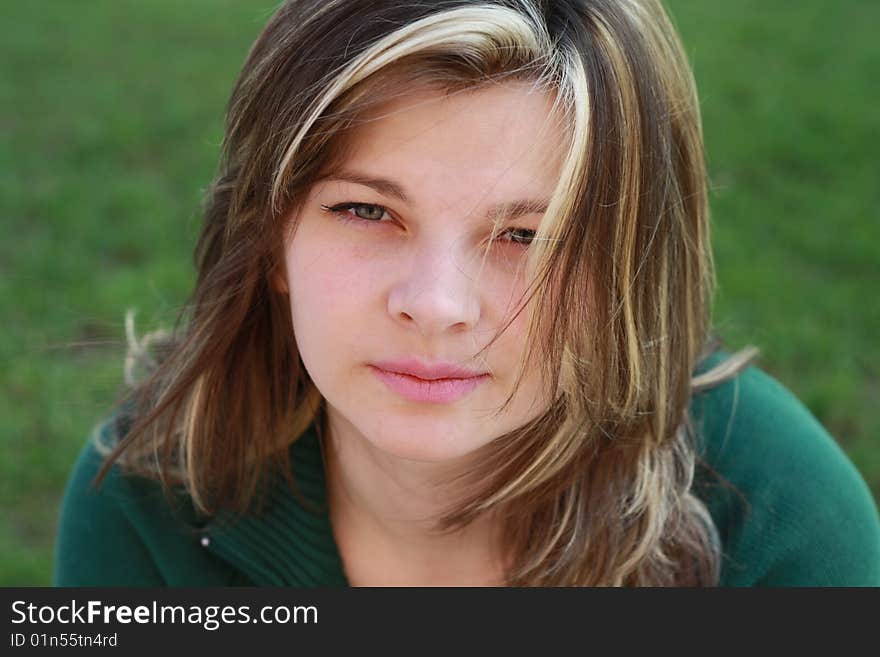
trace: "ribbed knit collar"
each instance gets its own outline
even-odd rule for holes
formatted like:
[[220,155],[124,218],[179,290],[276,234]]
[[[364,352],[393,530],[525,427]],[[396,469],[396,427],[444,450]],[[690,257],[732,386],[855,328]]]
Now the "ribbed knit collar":
[[335,540],[329,516],[323,459],[314,427],[310,427],[291,447],[290,453],[294,487],[315,511],[303,504],[291,488],[283,475],[278,474],[271,483],[262,513],[239,516],[220,515],[203,529],[206,547],[241,572],[255,586],[288,586],[293,587],[348,586],[342,562]]

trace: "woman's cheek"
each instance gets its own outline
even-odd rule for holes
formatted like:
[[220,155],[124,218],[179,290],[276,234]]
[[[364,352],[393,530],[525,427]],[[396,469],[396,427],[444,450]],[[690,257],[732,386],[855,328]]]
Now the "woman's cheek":
[[346,310],[364,309],[379,293],[378,287],[381,271],[387,272],[390,263],[378,257],[374,248],[362,245],[337,245],[336,247],[323,249],[323,255],[315,263],[311,278],[312,289],[317,298],[315,302],[325,306],[335,315],[344,314]]

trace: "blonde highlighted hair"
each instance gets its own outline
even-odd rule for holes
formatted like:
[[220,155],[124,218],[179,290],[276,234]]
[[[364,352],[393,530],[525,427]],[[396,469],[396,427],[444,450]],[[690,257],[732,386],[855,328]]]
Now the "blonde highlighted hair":
[[675,30],[658,0],[446,0],[429,3],[401,3],[370,0],[292,0],[279,7],[251,49],[229,101],[221,164],[207,197],[204,223],[195,253],[199,278],[179,327],[147,346],[130,332],[132,378],[132,392],[124,407],[130,421],[108,453],[104,471],[115,462],[172,486],[183,486],[203,513],[253,510],[260,499],[262,475],[277,467],[290,474],[287,447],[311,425],[323,426],[322,398],[299,359],[287,298],[273,289],[269,279],[282,265],[280,249],[293,210],[320,174],[344,156],[344,137],[380,102],[418,86],[458,93],[509,80],[524,81],[553,94],[554,110],[566,127],[560,179],[528,256],[529,285],[519,310],[532,303],[526,362],[537,362],[555,400],[546,413],[480,449],[476,467],[455,482],[462,495],[437,523],[438,531],[453,531],[490,512],[502,519],[501,543],[509,557],[506,579],[510,585],[711,585],[717,583],[720,564],[719,538],[705,505],[691,490],[699,453],[687,411],[693,394],[736,375],[757,353],[750,347],[695,378],[694,369],[717,345],[710,326],[714,278],[700,116],[695,84]]

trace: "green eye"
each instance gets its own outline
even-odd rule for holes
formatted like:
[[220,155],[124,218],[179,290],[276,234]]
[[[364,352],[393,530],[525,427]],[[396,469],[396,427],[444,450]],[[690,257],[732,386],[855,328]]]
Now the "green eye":
[[341,218],[347,220],[356,220],[358,219],[369,222],[379,222],[387,211],[383,206],[371,204],[367,204],[347,202],[332,206],[321,205],[321,208],[325,211],[340,215]]
[[367,220],[376,221],[381,219],[385,212],[383,207],[371,205],[358,205],[353,208],[356,215],[361,218]]

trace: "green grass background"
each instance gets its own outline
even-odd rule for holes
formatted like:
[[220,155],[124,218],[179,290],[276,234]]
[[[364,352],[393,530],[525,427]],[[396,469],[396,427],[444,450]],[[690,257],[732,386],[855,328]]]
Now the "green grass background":
[[[0,585],[47,584],[50,580],[57,513],[68,471],[94,422],[106,412],[121,382],[123,310],[136,307],[140,328],[170,322],[192,283],[191,251],[198,228],[200,193],[212,176],[221,138],[223,105],[248,48],[273,9],[273,3],[224,0],[92,0],[88,2],[8,2],[0,35],[0,311],[4,331],[0,347]],[[880,348],[876,339],[880,332],[880,190],[876,150],[880,133],[880,49],[877,45],[880,3],[860,1],[671,0],[668,4],[680,28],[699,83],[713,189],[714,239],[719,277],[716,322],[732,348],[754,343],[764,350],[759,365],[790,387],[836,436],[880,498]]]

